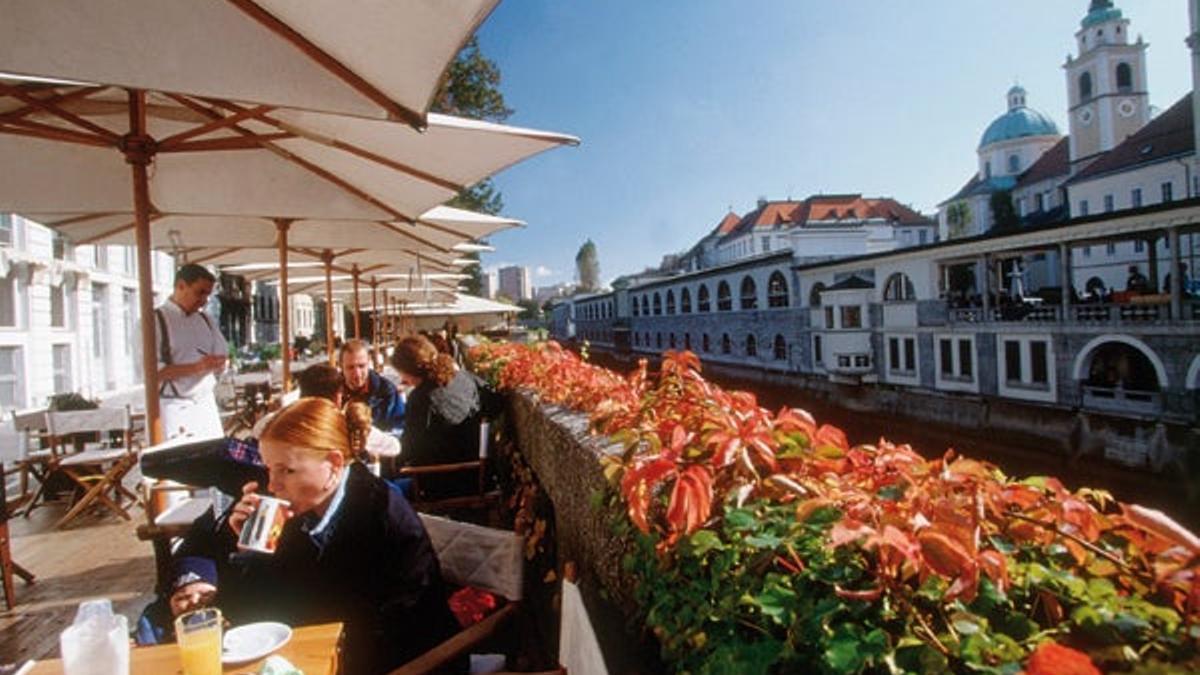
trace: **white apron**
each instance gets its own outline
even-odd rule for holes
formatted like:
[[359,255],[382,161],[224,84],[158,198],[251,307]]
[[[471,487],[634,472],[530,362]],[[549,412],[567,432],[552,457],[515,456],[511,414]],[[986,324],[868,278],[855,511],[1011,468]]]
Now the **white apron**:
[[169,440],[182,435],[189,435],[199,440],[224,436],[220,415],[213,392],[209,390],[194,398],[172,398],[164,397],[160,399],[161,414],[165,439]]

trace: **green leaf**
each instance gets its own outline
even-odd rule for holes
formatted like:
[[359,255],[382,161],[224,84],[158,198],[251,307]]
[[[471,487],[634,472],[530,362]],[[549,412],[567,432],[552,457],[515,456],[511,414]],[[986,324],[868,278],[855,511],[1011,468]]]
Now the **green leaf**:
[[760,523],[751,510],[746,509],[734,509],[726,512],[725,517],[726,526],[735,531],[745,531],[755,529]]
[[831,669],[837,672],[858,672],[865,664],[864,654],[860,649],[862,642],[861,629],[854,625],[842,624],[835,629],[834,634],[828,641],[823,655],[825,661]]
[[761,534],[749,536],[744,540],[747,544],[755,548],[764,549],[775,549],[782,543],[783,539],[775,534],[769,533],[761,533]]
[[720,551],[724,549],[724,544],[715,532],[708,530],[699,530],[690,537],[692,548],[692,553],[698,557],[704,557],[709,551],[716,550]]

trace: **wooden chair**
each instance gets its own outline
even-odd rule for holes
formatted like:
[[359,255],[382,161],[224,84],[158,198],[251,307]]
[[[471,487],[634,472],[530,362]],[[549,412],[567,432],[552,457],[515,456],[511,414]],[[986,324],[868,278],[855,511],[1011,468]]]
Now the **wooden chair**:
[[[91,410],[67,411],[50,411],[47,415],[50,434],[61,455],[56,468],[78,486],[77,497],[67,512],[55,526],[62,528],[91,505],[98,502],[126,520],[132,519],[126,508],[121,505],[122,497],[136,502],[139,498],[122,484],[123,477],[137,464],[137,452],[132,448],[129,412],[127,408],[99,408]],[[84,448],[81,452],[70,454],[65,453],[66,444],[84,434],[98,434],[101,442]],[[119,446],[108,446],[110,432],[119,431],[123,436]]]
[[[460,463],[401,467],[396,475],[413,480],[412,504],[415,510],[425,513],[441,513],[463,509],[479,509],[488,507],[499,502],[500,495],[498,491],[488,489],[488,461],[490,449],[490,423],[485,420],[480,422],[479,433],[479,459]],[[475,491],[470,494],[443,498],[431,498],[426,496],[421,489],[421,480],[436,476],[449,476],[473,471],[477,476],[477,486]]]
[[[9,610],[13,609],[16,603],[13,575],[19,576],[28,584],[34,583],[35,577],[32,573],[14,561],[11,556],[10,537],[8,524],[9,514],[7,503],[7,480],[0,480],[0,583],[2,583],[6,605]],[[4,431],[5,440],[14,443],[24,441],[14,432]],[[4,462],[0,460],[0,475],[7,476]]]
[[38,486],[26,508],[26,515],[35,507],[39,498],[45,496],[45,483],[56,459],[47,428],[47,407],[12,410],[13,429],[20,437],[21,457],[13,464],[20,474],[20,492],[22,497],[28,496],[30,489],[29,479],[31,475],[36,479]]
[[523,596],[524,574],[524,538],[516,533],[457,521],[422,513],[421,517],[436,552],[444,579],[451,585],[475,587],[505,598],[506,603],[481,621],[466,628],[416,659],[393,671],[390,675],[417,675],[434,671],[452,662],[497,632],[500,627],[515,614]]

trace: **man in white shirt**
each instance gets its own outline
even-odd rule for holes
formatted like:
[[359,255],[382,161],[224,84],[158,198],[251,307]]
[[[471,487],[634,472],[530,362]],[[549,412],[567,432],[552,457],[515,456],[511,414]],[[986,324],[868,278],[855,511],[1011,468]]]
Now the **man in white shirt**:
[[165,439],[188,434],[199,439],[217,437],[224,434],[214,393],[216,378],[227,366],[227,344],[215,322],[203,311],[216,281],[214,275],[201,265],[187,264],[177,270],[172,296],[155,311],[157,341],[159,392]]

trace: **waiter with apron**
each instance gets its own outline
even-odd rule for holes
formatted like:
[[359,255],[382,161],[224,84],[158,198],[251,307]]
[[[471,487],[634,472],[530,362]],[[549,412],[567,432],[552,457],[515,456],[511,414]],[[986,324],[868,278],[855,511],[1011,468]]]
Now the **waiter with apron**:
[[215,276],[199,264],[186,264],[176,271],[173,294],[156,311],[159,392],[164,434],[166,440],[186,434],[198,439],[218,437],[224,433],[214,392],[217,376],[225,369],[227,362],[227,344],[215,323],[203,310],[214,288]]

